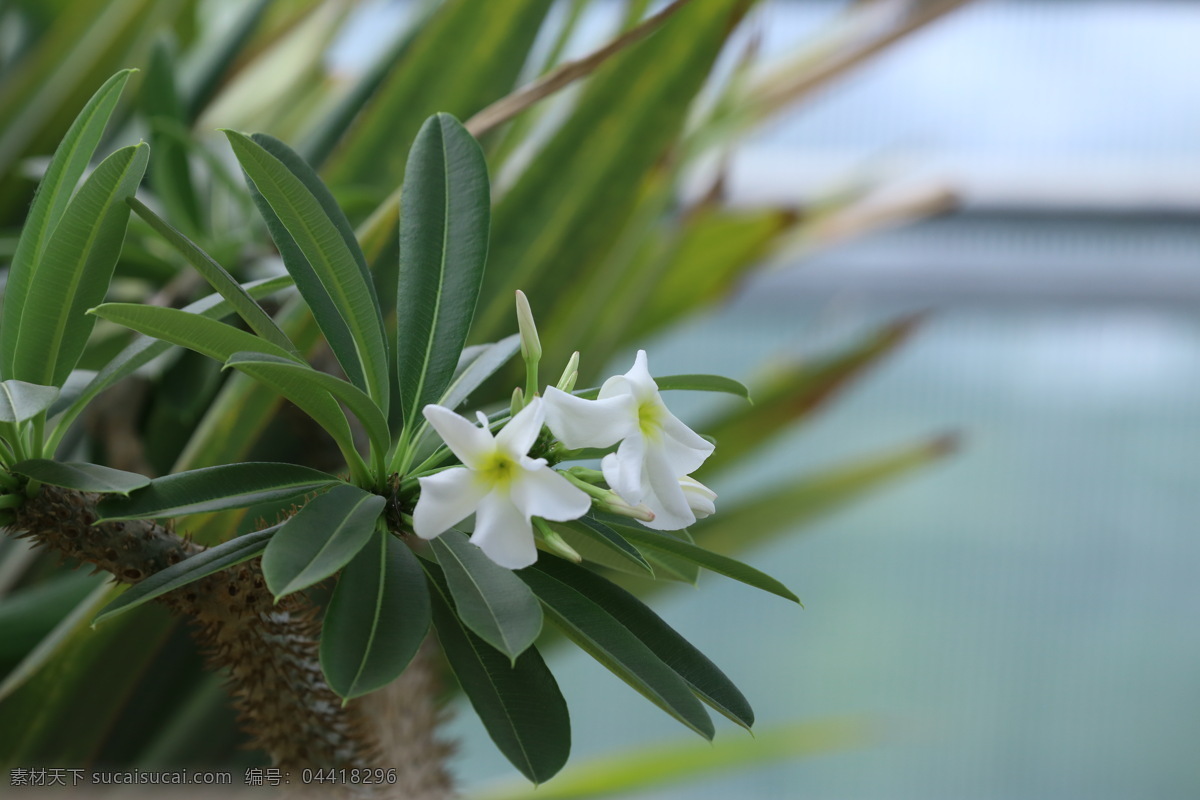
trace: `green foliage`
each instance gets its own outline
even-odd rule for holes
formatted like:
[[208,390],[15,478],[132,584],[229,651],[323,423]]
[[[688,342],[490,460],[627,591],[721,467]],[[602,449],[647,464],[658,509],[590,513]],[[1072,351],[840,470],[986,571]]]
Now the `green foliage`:
[[85,492],[126,494],[150,484],[150,479],[139,474],[94,464],[61,462],[45,459],[30,459],[9,466],[10,471],[42,483]]
[[531,591],[512,571],[494,564],[461,533],[451,530],[433,540],[432,547],[447,583],[458,617],[466,627],[494,648],[508,656],[513,662],[536,640],[542,629],[543,617],[541,607]]
[[279,529],[268,545],[263,557],[262,568],[268,587],[278,600],[287,595],[313,585],[335,574],[366,546],[376,528],[376,524],[385,502],[384,498],[345,484],[340,484],[308,502]]
[[434,565],[426,564],[433,602],[433,619],[438,638],[448,662],[465,694],[498,748],[525,777],[536,784],[549,780],[562,768],[569,756],[571,736],[567,707],[556,682],[535,647],[528,647],[514,662],[471,632],[457,614],[444,577]]
[[[328,685],[347,700],[388,685],[412,660],[432,621],[449,665],[500,751],[535,784],[556,775],[570,752],[570,726],[564,699],[534,644],[544,617],[638,692],[706,739],[715,731],[701,700],[745,728],[754,722],[748,701],[723,673],[630,593],[613,584],[610,570],[694,583],[702,566],[788,599],[796,595],[769,576],[716,552],[766,538],[930,460],[946,449],[927,445],[769,491],[695,525],[702,542],[592,515],[547,529],[578,551],[587,568],[547,555],[518,574],[496,566],[456,531],[421,546],[410,533],[418,482],[451,461],[419,413],[427,403],[492,410],[489,427],[499,431],[510,418],[502,370],[519,348],[511,320],[512,289],[522,288],[547,316],[541,326],[549,366],[584,348],[592,374],[621,347],[717,301],[792,229],[798,216],[789,208],[732,213],[711,199],[683,214],[677,203],[677,177],[708,131],[685,127],[714,64],[753,0],[693,0],[652,36],[628,39],[572,77],[587,79],[546,139],[532,139],[536,107],[478,143],[478,112],[514,87],[552,0],[447,0],[397,38],[383,60],[349,90],[321,79],[321,53],[344,9],[316,3],[243,3],[223,35],[193,28],[180,2],[60,0],[65,10],[31,28],[46,31],[13,83],[0,88],[0,212],[23,206],[6,167],[62,135],[13,252],[0,327],[0,462],[36,483],[130,494],[99,505],[108,521],[208,513],[191,532],[216,545],[126,590],[95,619],[106,621],[188,583],[261,555],[267,584],[278,598],[339,575],[322,622],[321,663]],[[147,608],[90,634],[81,623],[96,605],[90,597],[27,659],[1,712],[32,717],[28,743],[0,738],[0,763],[39,756],[96,757],[126,695],[106,697],[93,721],[78,722],[84,681],[123,668],[113,687],[131,688],[166,637],[166,624],[148,626],[148,645],[128,643]],[[86,407],[122,378],[148,372],[148,420],[187,392],[157,370],[173,344],[193,349],[230,369],[186,401],[207,413],[153,459],[178,471],[154,481],[108,467],[41,459],[60,448],[88,446],[76,422]],[[706,469],[733,468],[903,339],[902,325],[887,329],[816,365],[788,365],[751,387],[758,405],[737,404],[702,429],[721,443]],[[124,69],[94,93],[84,75],[125,56],[146,70],[132,124],[144,127],[154,151],[141,201],[133,196],[147,170],[146,144],[116,149],[80,185],[131,74]],[[271,135],[224,132],[289,276],[251,283],[267,251],[242,191],[193,125],[205,117],[302,141],[302,156]],[[310,457],[312,432],[294,433],[278,421],[282,395],[333,437],[342,462],[319,470],[275,462]],[[97,316],[141,333],[91,376],[76,373]],[[271,507],[327,487],[281,526],[236,536],[247,506]],[[659,388],[727,393],[748,400],[750,388],[720,376],[684,375],[658,378]],[[105,302],[113,272],[131,280],[120,291],[158,291],[155,305]],[[541,71],[551,73],[583,4],[576,2]],[[513,178],[493,201],[484,148]],[[3,474],[0,516],[21,503],[19,480]],[[180,257],[217,291],[199,301]],[[79,741],[53,755],[53,736],[72,725]],[[270,295],[294,283],[301,298],[276,307]],[[89,36],[59,65],[52,55],[86,30]],[[84,105],[73,126],[58,118]],[[130,207],[137,215],[122,255]],[[631,25],[647,4],[630,3]],[[346,467],[349,483],[329,474]]]
[[342,572],[326,613],[321,640],[321,665],[330,685],[338,694],[347,699],[360,696],[385,686],[398,677],[411,660],[427,634],[431,621],[430,601],[419,562],[409,548],[385,531],[380,531],[358,553]]
[[433,116],[420,130],[409,158],[401,210],[400,259],[397,301],[397,367],[404,428],[412,432],[422,408],[441,397],[449,385],[467,337],[477,301],[487,255],[490,218],[490,192],[487,169],[481,149],[474,139],[448,114]]
[[333,476],[310,468],[292,464],[254,462],[211,467],[173,474],[155,479],[134,497],[107,499],[99,505],[100,521],[139,519],[168,518],[287,500],[327,487],[339,480]]

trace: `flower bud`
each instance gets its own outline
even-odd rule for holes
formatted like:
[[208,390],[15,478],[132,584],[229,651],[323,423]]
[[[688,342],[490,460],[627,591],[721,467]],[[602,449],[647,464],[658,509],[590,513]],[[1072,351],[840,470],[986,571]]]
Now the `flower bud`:
[[533,518],[533,523],[544,545],[552,552],[574,563],[581,563],[582,557],[556,532],[541,518]]
[[580,355],[579,351],[575,351],[570,358],[556,386],[558,390],[569,393],[573,390],[575,384],[578,377],[578,370]]
[[685,499],[697,519],[702,519],[715,513],[715,505],[716,493],[704,485],[689,476],[684,476],[678,480]]
[[542,349],[536,326],[530,306],[526,296],[521,290],[516,290],[516,309],[520,334],[521,350],[522,356],[525,361],[540,361],[542,354]]

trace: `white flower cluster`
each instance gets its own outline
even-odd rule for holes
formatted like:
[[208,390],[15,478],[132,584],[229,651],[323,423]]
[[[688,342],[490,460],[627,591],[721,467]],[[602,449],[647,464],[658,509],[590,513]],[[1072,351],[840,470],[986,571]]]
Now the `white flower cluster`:
[[413,514],[415,534],[430,540],[475,513],[475,529],[471,539],[495,563],[514,570],[534,564],[537,556],[531,518],[565,522],[585,515],[591,506],[591,497],[549,466],[546,460],[528,456],[544,425],[568,449],[619,447],[601,460],[602,473],[609,486],[626,503],[644,509],[647,527],[663,530],[679,530],[714,512],[715,493],[688,475],[698,468],[713,450],[713,445],[691,430],[667,409],[649,372],[645,351],[639,351],[631,371],[605,381],[596,400],[583,399],[550,387],[543,398],[534,397],[495,437],[488,429],[486,417],[479,413],[481,428],[443,406],[429,405],[423,409],[424,416],[464,465],[419,478],[421,493]]

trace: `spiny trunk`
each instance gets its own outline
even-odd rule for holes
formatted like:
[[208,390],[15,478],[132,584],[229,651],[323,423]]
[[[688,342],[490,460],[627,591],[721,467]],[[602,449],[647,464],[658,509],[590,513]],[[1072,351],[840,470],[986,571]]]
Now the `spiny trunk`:
[[[275,605],[256,559],[197,581],[157,599],[167,607],[190,618],[212,669],[226,669],[241,723],[259,747],[281,768],[395,768],[399,779],[396,785],[376,787],[387,796],[426,800],[442,800],[454,794],[443,762],[451,749],[435,737],[439,714],[435,702],[436,672],[426,651],[396,683],[373,696],[345,705],[325,683],[319,661],[318,630],[313,608],[296,594]],[[151,521],[106,522],[94,526],[96,496],[45,485],[17,511],[13,529],[69,558],[93,564],[125,583],[135,583],[204,549]]]

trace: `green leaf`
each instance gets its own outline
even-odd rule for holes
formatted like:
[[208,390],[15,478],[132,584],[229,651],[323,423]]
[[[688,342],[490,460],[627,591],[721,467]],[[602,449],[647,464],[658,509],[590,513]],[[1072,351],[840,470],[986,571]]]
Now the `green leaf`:
[[17,380],[8,380],[0,383],[0,422],[17,423],[30,419],[51,407],[59,397],[60,391],[57,387],[36,385]]
[[651,36],[628,48],[596,71],[583,88],[573,110],[497,204],[491,254],[474,335],[490,340],[511,325],[513,289],[524,289],[533,307],[549,312],[539,320],[547,363],[562,363],[570,353],[574,340],[557,336],[557,330],[579,309],[573,304],[623,303],[621,288],[601,290],[603,258],[612,250],[653,174],[662,170],[666,155],[682,133],[694,99],[703,86],[727,38],[751,4],[745,0],[692,0]]
[[176,517],[284,500],[340,482],[338,478],[311,468],[286,463],[252,462],[204,468],[154,479],[148,486],[127,499],[107,498],[98,507],[99,521]]
[[50,485],[86,492],[127,494],[132,491],[148,485],[151,479],[139,474],[88,463],[72,463],[58,462],[46,459],[30,459],[11,466],[10,471]]
[[0,323],[0,374],[11,377],[14,367],[15,347],[31,283],[40,264],[51,233],[59,223],[74,189],[92,157],[132,70],[122,70],[107,80],[86,104],[59,145],[38,188],[13,256],[4,293],[3,317]]
[[[51,442],[56,444],[68,427],[97,395],[166,352],[172,347],[172,343],[141,335],[119,353],[94,376],[71,403],[59,420]],[[210,295],[184,307],[183,311],[214,319],[224,317],[232,311],[227,301],[217,295]],[[279,277],[253,282],[245,287],[252,297],[263,297],[292,285],[290,276]]]
[[466,536],[457,531],[451,530],[432,540],[432,548],[443,570],[459,617],[470,630],[513,661],[535,641],[542,628],[543,616],[540,604],[529,589],[513,571],[495,564],[477,547],[469,543]]
[[568,709],[557,684],[535,647],[527,648],[514,663],[467,629],[455,613],[445,579],[435,565],[423,564],[428,576],[433,604],[433,620],[444,654],[459,683],[498,749],[527,778],[536,784],[549,780],[561,769],[569,756],[571,737]]
[[654,575],[654,569],[638,549],[634,547],[607,525],[591,517],[586,516],[572,521],[551,525],[587,560],[616,569],[642,575]]
[[[451,382],[437,404],[455,410],[468,400],[471,394],[493,375],[520,350],[520,334],[514,334],[495,343],[471,346],[464,349],[454,376]],[[416,463],[420,463],[443,444],[440,438],[431,432],[431,427],[422,416],[412,440],[418,442]]]
[[718,513],[697,522],[690,530],[706,548],[724,552],[736,552],[790,533],[827,513],[862,499],[865,494],[914,471],[923,468],[955,451],[956,439],[952,436],[942,436],[830,468],[800,479],[793,478],[778,486],[768,487],[731,505],[723,506]]
[[236,280],[232,275],[193,242],[158,216],[134,196],[127,201],[133,210],[181,254],[227,302],[256,334],[289,353],[297,355],[295,347],[274,321]]
[[105,303],[89,310],[89,313],[124,326],[143,334],[185,347],[222,363],[237,352],[264,352],[299,364],[298,357],[262,338],[219,321],[195,313],[173,308],[126,303]]
[[389,400],[387,355],[382,318],[366,263],[347,220],[311,168],[281,142],[262,135],[251,138],[228,129],[225,133],[255,192],[256,200],[291,273],[338,360],[353,384],[365,391],[386,411]]
[[486,163],[478,143],[449,114],[437,114],[423,125],[410,153],[401,205],[400,260],[397,301],[398,338],[397,353],[398,381],[406,431],[414,431],[424,405],[437,402],[449,386],[468,333],[479,294],[487,253],[490,218],[490,192]]
[[282,525],[275,525],[262,530],[242,535],[214,547],[209,548],[149,576],[130,588],[102,609],[92,623],[93,628],[148,601],[212,574],[259,556]]
[[776,764],[793,762],[798,759],[863,747],[871,741],[871,726],[862,720],[833,718],[773,727],[750,737],[725,738],[711,743],[688,741],[642,743],[633,748],[572,763],[571,769],[534,794],[515,780],[470,793],[472,800],[578,800],[622,798],[629,796],[651,796],[654,789],[668,786],[671,794],[686,795],[684,784],[707,779],[724,778],[736,771]]
[[532,569],[542,572],[586,597],[612,615],[669,667],[689,684],[695,694],[716,710],[737,724],[748,729],[754,724],[754,712],[743,694],[721,670],[642,602],[625,590],[592,572],[559,559],[546,558],[539,561]]
[[164,34],[154,43],[139,98],[144,116],[150,130],[151,147],[155,155],[149,166],[148,182],[170,217],[193,233],[201,227],[200,201],[192,178],[188,155],[188,142],[162,132],[165,126],[187,126],[188,121],[176,85],[179,70],[173,42]]
[[347,700],[381,688],[400,675],[413,657],[429,630],[431,615],[429,593],[419,561],[406,545],[386,531],[379,531],[374,540],[361,550],[342,572],[324,617],[320,648],[321,663],[330,687]]
[[[744,385],[735,380],[721,376],[697,374],[693,375],[679,375],[658,377],[652,378],[660,391],[677,390],[702,391],[732,394],[750,401],[749,390]],[[599,393],[599,386],[574,392],[577,396],[587,399],[595,399]]]
[[363,425],[372,444],[380,456],[388,450],[390,443],[390,435],[387,423],[382,411],[369,396],[352,384],[296,361],[257,353],[235,353],[225,363],[226,368],[233,368],[252,376],[275,388],[287,397],[307,392],[316,393],[327,392],[346,404]]
[[452,410],[465,403],[472,393],[509,361],[520,350],[520,334],[516,333],[494,343],[467,348],[462,352],[465,360],[469,351],[475,351],[465,363],[461,360],[452,380],[436,403]]
[[693,375],[677,375],[654,378],[656,384],[661,391],[674,390],[683,390],[729,393],[750,401],[749,390],[740,382],[723,376],[695,374]]
[[78,361],[95,321],[83,313],[104,299],[125,234],[129,213],[124,201],[134,193],[146,167],[149,153],[145,143],[116,151],[96,168],[72,199],[46,245],[44,255],[28,287],[16,336],[11,377],[39,384],[61,386]]
[[277,600],[287,595],[313,585],[334,574],[358,554],[370,539],[385,503],[385,498],[347,484],[340,484],[311,500],[296,514],[285,522],[268,546],[263,556],[262,569],[268,587]]
[[711,475],[740,461],[759,447],[776,440],[783,426],[806,418],[836,395],[843,388],[905,341],[916,327],[919,318],[910,318],[875,330],[836,352],[814,359],[793,360],[789,363],[774,366],[768,374],[752,382],[755,406],[735,405],[700,428],[721,443],[707,460],[700,475]]
[[640,547],[683,558],[707,569],[792,601],[799,603],[799,598],[777,580],[739,561],[717,554],[671,536],[647,529],[630,526],[622,526],[617,529],[620,534]]
[[[575,643],[618,677],[674,718],[706,739],[713,739],[714,728],[711,720],[687,683],[652,650],[628,629],[625,624],[606,607],[598,604],[583,592],[543,570],[529,569],[518,573],[544,604],[549,616]],[[554,560],[553,556],[544,555],[538,563]]]
[[[476,0],[449,0],[439,4],[427,22],[422,23],[412,42],[388,64],[390,70],[354,122],[330,163],[331,185],[368,187],[380,198],[405,182],[405,152],[426,118],[440,110],[465,119],[509,92],[517,81],[553,0],[506,0],[502,3],[481,3]],[[455,53],[454,68],[446,68],[446,53]]]

